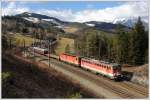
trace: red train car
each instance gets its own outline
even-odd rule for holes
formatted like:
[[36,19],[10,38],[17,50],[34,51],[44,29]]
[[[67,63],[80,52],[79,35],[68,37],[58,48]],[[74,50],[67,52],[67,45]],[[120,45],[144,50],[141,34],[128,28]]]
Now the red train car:
[[61,55],[60,53],[59,59],[66,62],[77,65],[77,66],[81,66],[80,65],[81,58],[77,56],[64,53],[62,53]]
[[81,61],[81,67],[82,67],[95,72],[98,73],[102,74],[106,76],[107,76],[112,79],[116,79],[121,76],[121,66],[119,64],[104,62],[105,61],[100,61],[87,58],[82,58]]

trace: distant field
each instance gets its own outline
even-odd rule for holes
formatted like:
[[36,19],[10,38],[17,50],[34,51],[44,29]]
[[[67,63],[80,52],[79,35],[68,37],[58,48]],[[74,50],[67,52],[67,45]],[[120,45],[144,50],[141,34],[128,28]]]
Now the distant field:
[[[69,38],[60,38],[60,41],[59,39],[55,50],[55,51],[58,56],[59,54],[65,52],[65,49],[68,44],[70,47],[70,49],[73,53],[74,51],[74,40]],[[16,39],[13,41],[13,43],[18,45],[19,46],[23,46],[23,40],[25,40],[26,46],[30,46],[34,41],[34,39],[33,38],[18,34],[16,34],[12,36]],[[38,41],[37,38],[36,41]]]
[[[14,44],[15,43],[19,46],[23,46],[23,40],[25,40],[25,44],[26,46],[30,46],[34,41],[34,39],[33,38],[22,35],[18,34],[16,34],[12,36],[15,38]],[[36,40],[37,40],[37,39],[36,38]]]
[[58,56],[59,54],[65,52],[65,49],[68,44],[70,46],[70,50],[74,52],[74,40],[69,38],[60,38],[62,39],[58,40],[58,43],[55,51]]
[[79,29],[75,27],[66,27],[65,26],[64,31],[68,33],[73,33],[77,31]]

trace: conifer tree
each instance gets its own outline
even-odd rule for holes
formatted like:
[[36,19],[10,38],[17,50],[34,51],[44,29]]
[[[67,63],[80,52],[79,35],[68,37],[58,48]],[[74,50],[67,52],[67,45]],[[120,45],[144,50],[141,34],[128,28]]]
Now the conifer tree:
[[148,43],[147,34],[145,30],[142,22],[140,17],[139,17],[137,22],[134,27],[131,33],[130,44],[130,55],[131,63],[136,65],[140,65],[144,63],[145,57],[145,53]]
[[127,33],[118,26],[117,33],[117,44],[116,45],[117,49],[116,54],[117,52],[116,57],[116,59],[118,63],[127,63],[128,62],[128,58],[129,44],[129,40],[128,33]]

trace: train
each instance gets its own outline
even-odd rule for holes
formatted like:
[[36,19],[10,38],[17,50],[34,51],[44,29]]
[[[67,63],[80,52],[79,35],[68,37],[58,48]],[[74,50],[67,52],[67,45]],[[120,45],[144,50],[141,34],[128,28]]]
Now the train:
[[112,63],[107,62],[93,59],[85,57],[81,57],[74,55],[63,53],[59,55],[59,60],[69,63],[76,65],[80,67],[91,71],[97,73],[95,74],[100,74],[106,76],[111,79],[117,79],[121,78],[122,74],[121,76],[121,68],[120,64]]
[[48,54],[48,49],[46,48],[35,47],[31,47],[28,49],[30,52],[32,52],[30,51],[35,52],[42,55]]
[[47,57],[49,57],[57,59],[64,62],[69,63],[84,69],[89,70],[96,73],[96,74],[100,74],[104,76],[107,76],[108,78],[116,80],[116,79],[120,79],[122,77],[121,70],[121,65],[116,63],[111,63],[104,61],[97,60],[85,57],[82,57],[70,54],[64,53],[62,53],[58,56],[52,54],[48,54],[48,50],[47,49],[43,49],[36,47],[37,48],[33,47],[31,48],[33,49],[29,49],[39,54],[41,54]]

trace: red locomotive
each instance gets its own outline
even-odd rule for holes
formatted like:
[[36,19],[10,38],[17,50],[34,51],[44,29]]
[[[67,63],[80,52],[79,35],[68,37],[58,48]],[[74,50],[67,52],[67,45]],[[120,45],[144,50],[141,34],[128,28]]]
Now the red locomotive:
[[73,55],[62,53],[59,57],[60,60],[63,61],[73,64],[77,65],[81,67],[95,72],[103,75],[107,76],[112,79],[116,79],[120,77],[121,75],[121,66],[119,64],[104,62],[106,61],[101,61],[93,59],[87,58],[83,58]]
[[107,76],[112,79],[115,79],[121,76],[121,66],[119,64],[104,62],[106,61],[102,61],[86,58],[82,58],[81,61],[81,67],[82,67],[89,70],[93,71],[97,73],[99,73],[103,75]]

